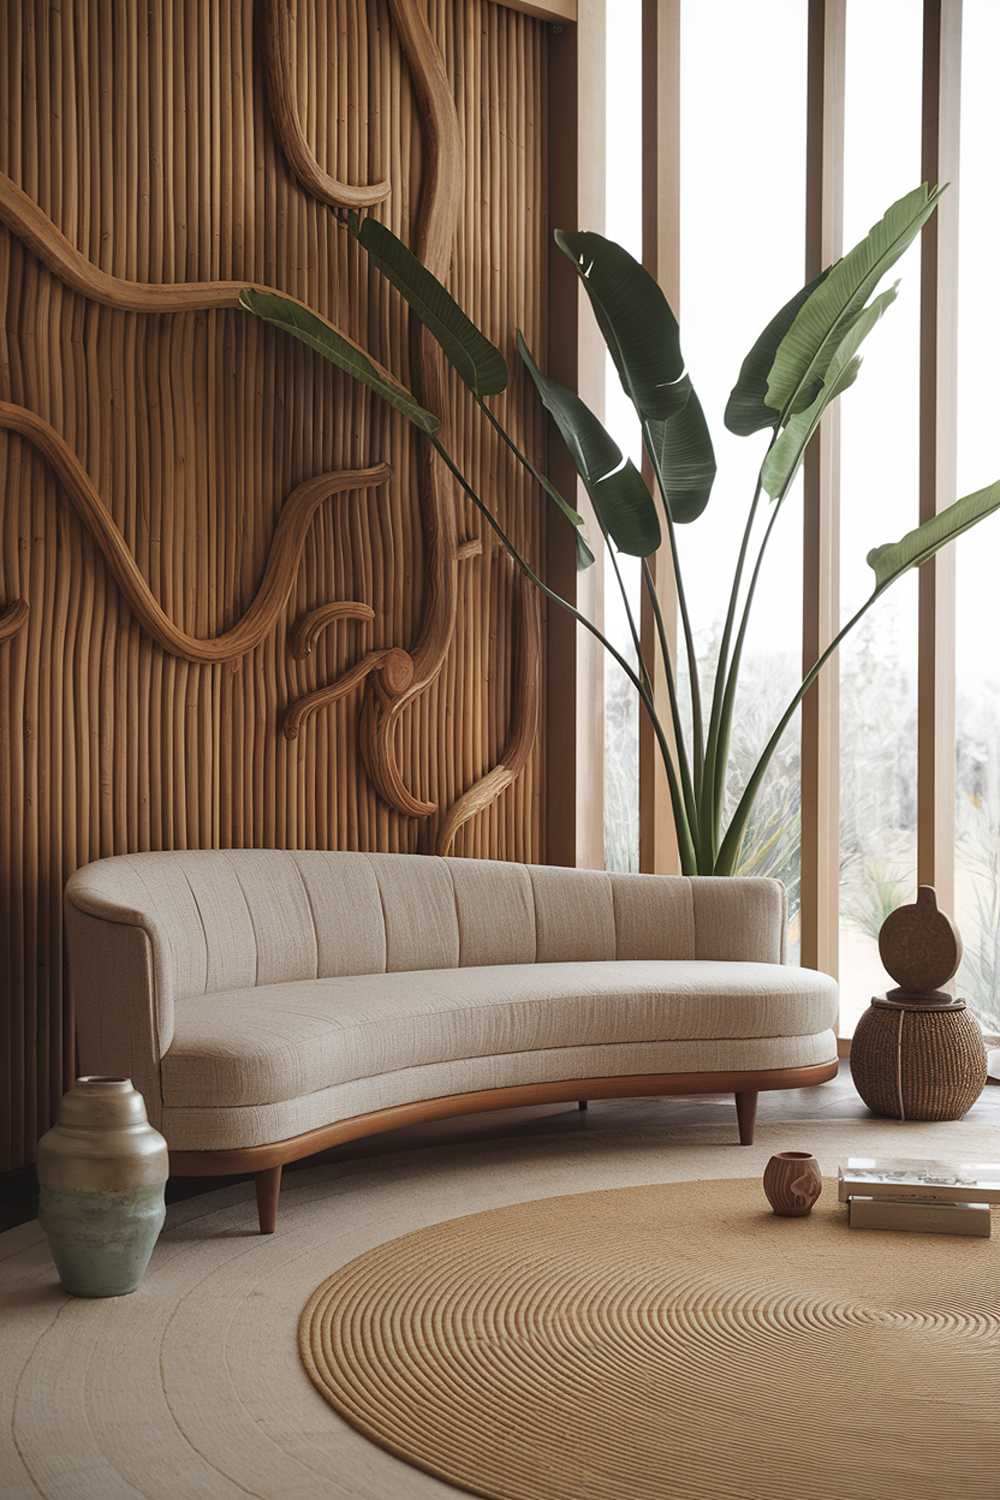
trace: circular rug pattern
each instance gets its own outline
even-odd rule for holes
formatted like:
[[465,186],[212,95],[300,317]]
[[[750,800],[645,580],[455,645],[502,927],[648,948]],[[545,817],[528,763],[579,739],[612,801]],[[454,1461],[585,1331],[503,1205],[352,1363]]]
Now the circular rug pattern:
[[490,1500],[697,1500],[720,1497],[885,1500],[993,1497],[1000,1458],[1000,1256],[996,1240],[849,1230],[831,1183],[809,1219],[778,1219],[768,1212],[756,1179],[668,1183],[543,1199],[436,1224],[369,1250],[319,1285],[300,1317],[299,1349],[313,1384],[353,1427],[409,1463]]

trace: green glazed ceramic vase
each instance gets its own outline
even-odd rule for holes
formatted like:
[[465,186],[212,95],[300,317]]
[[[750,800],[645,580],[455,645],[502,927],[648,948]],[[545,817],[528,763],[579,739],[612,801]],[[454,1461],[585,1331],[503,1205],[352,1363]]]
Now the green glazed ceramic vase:
[[58,1123],[38,1143],[39,1217],[65,1290],[77,1297],[111,1297],[132,1293],[140,1284],[164,1221],[168,1155],[165,1139],[149,1124],[142,1096],[127,1078],[87,1077],[79,1079],[61,1101]]

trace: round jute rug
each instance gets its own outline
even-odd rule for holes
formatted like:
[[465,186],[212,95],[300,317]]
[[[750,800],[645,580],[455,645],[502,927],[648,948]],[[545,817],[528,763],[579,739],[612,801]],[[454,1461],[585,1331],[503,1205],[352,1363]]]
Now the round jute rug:
[[849,1230],[830,1183],[809,1219],[778,1219],[768,1212],[757,1180],[669,1183],[543,1199],[440,1223],[372,1249],[339,1270],[315,1290],[300,1319],[300,1353],[314,1385],[352,1425],[397,1456],[475,1494],[505,1500],[717,1500],[721,1497],[880,1500],[995,1497],[1000,1455],[1000,1264],[998,1241]]

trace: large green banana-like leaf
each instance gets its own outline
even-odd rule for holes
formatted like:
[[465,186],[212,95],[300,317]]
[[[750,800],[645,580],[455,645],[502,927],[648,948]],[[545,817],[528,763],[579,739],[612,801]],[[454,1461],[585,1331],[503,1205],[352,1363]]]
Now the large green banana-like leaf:
[[[584,571],[595,563],[596,559],[588,544],[583,529],[584,519],[566,500],[546,476],[524,455],[519,453],[520,458],[538,484],[574,528],[575,532],[577,571]],[[484,409],[495,427],[499,425],[491,416],[484,403]]]
[[838,262],[801,306],[778,347],[768,382],[766,401],[770,408],[795,415],[811,404],[847,328],[861,310],[879,281],[909,246],[933,211],[944,188],[932,190],[925,184],[896,201],[862,241]]
[[468,387],[479,397],[498,394],[506,388],[508,375],[506,363],[500,350],[474,325],[444,286],[391,230],[369,215],[364,218],[356,232],[360,243],[372,261],[403,297],[418,318],[438,342],[448,360]]
[[555,231],[556,244],[573,264],[585,288],[623,386],[642,418],[663,420],[677,413],[687,402],[691,389],[681,352],[677,321],[656,281],[625,249],[597,233]]
[[577,396],[539,370],[522,335],[518,331],[517,348],[546,408],[552,417],[586,487],[601,523],[620,551],[637,556],[646,556],[657,550],[661,540],[659,520],[653,500],[639,472],[631,460],[626,459],[599,420]]
[[248,288],[240,293],[239,304],[255,316],[297,339],[358,381],[368,386],[425,433],[434,435],[440,428],[440,419],[420,405],[410,391],[400,384],[357,345],[320,316],[289,297],[275,293]]
[[675,523],[688,523],[698,518],[706,507],[716,475],[716,464],[712,441],[698,395],[692,390],[685,406],[673,416],[665,420],[654,419],[648,422],[647,428],[657,467],[664,486],[667,510]]
[[984,518],[1000,509],[1000,480],[982,489],[964,496],[902,537],[899,541],[874,548],[867,555],[867,561],[875,575],[876,593],[880,593],[909,569],[918,567],[943,547]]
[[768,427],[775,427],[780,419],[780,411],[768,405],[766,399],[769,377],[778,347],[803,304],[830,272],[828,267],[798,292],[779,310],[760,334],[744,360],[738,378],[727,403],[724,419],[726,427],[737,435],[746,436]]
[[862,362],[856,352],[865,338],[897,296],[898,282],[877,297],[853,319],[829,363],[823,385],[811,405],[790,419],[766,457],[761,472],[762,487],[773,500],[786,493],[802,461],[805,451],[827,407],[855,381]]

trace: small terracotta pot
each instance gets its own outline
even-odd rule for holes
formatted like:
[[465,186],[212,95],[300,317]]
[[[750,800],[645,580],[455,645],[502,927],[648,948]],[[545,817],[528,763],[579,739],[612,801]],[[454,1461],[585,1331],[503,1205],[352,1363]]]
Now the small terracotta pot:
[[809,1215],[822,1190],[822,1177],[815,1156],[805,1152],[788,1151],[775,1154],[770,1158],[763,1176],[763,1187],[774,1213],[785,1218]]

